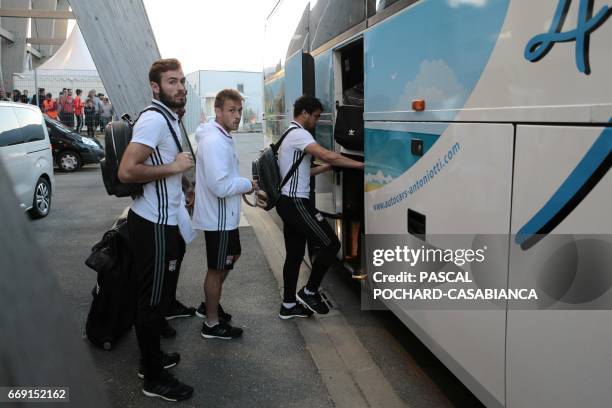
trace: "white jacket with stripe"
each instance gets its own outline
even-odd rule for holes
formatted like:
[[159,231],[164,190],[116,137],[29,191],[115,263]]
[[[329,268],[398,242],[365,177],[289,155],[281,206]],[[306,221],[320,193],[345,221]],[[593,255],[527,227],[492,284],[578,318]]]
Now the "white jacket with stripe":
[[250,180],[239,175],[239,164],[233,139],[231,135],[215,122],[200,124],[196,132],[196,138],[198,145],[196,156],[196,193],[193,220],[194,228],[201,230],[210,231],[232,230],[238,228],[240,217],[241,194],[249,192],[253,187]]

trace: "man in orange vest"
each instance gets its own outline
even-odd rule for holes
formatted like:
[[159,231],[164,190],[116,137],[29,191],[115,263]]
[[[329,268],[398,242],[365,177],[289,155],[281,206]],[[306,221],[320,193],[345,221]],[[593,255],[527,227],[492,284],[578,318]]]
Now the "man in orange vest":
[[51,93],[47,93],[46,98],[43,102],[43,106],[42,109],[45,114],[52,119],[57,120],[58,115],[57,110],[57,102],[52,98],[52,94]]

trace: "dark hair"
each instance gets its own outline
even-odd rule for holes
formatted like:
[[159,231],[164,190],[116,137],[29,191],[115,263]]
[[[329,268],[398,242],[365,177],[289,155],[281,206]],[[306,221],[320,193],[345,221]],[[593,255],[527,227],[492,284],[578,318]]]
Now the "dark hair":
[[181,69],[181,63],[176,59],[172,58],[170,59],[160,59],[155,61],[152,65],[149,72],[149,81],[161,84],[161,77],[162,73],[173,70]]
[[83,92],[82,91],[81,89],[76,89],[76,94],[79,95]]
[[315,97],[306,95],[302,95],[295,101],[294,106],[294,118],[300,115],[304,111],[311,114],[317,110],[324,111],[323,106],[319,99]]
[[236,102],[242,102],[244,98],[242,96],[237,90],[233,89],[224,89],[217,94],[215,98],[214,105],[215,108],[223,109],[224,103],[228,99],[232,100]]

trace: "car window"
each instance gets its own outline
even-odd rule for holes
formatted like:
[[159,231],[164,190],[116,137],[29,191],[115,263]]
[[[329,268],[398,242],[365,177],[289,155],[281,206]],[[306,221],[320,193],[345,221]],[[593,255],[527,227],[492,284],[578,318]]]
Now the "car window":
[[63,123],[57,121],[49,120],[49,123],[47,123],[48,127],[54,127],[58,130],[62,131],[66,133],[71,133],[74,131],[73,130],[68,128],[62,124]]
[[0,147],[10,146],[23,143],[23,139],[20,127],[12,107],[8,106],[0,106]]
[[24,108],[15,108],[15,111],[18,121],[22,127],[23,138],[26,143],[36,141],[45,140],[45,134],[42,126],[43,120],[41,114],[35,110]]

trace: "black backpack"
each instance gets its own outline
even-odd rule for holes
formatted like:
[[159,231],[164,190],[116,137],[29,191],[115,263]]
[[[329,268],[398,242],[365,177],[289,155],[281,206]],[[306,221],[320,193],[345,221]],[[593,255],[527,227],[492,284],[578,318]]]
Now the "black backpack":
[[118,197],[124,197],[128,196],[135,197],[139,196],[143,194],[143,184],[139,183],[124,183],[119,180],[118,175],[119,166],[124,153],[131,140],[133,128],[142,113],[149,111],[155,111],[161,114],[165,119],[180,152],[184,151],[174,130],[167,116],[160,109],[153,106],[149,106],[141,112],[135,121],[131,121],[129,114],[122,115],[121,120],[110,122],[105,129],[105,158],[100,161],[103,181],[108,194]]
[[363,115],[364,111],[363,107],[357,106],[343,105],[341,106],[337,106],[337,114],[334,132],[334,138],[338,144],[347,149],[359,151],[364,151],[364,126]]
[[294,126],[287,129],[276,144],[272,144],[263,150],[258,159],[252,162],[252,171],[254,180],[258,180],[260,192],[257,194],[266,193],[259,201],[259,206],[268,211],[274,207],[280,198],[282,187],[286,184],[297,169],[305,156],[303,152],[299,158],[292,166],[285,177],[281,180],[281,176],[278,161],[278,151],[283,141],[288,134],[297,127]]

